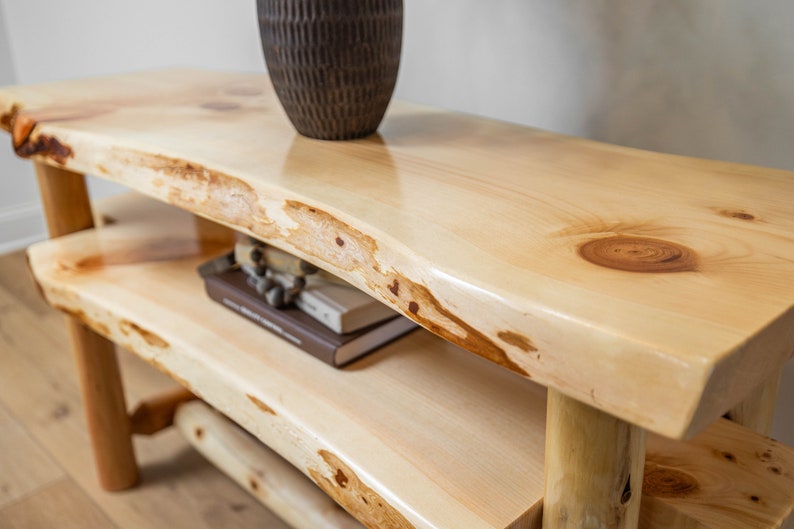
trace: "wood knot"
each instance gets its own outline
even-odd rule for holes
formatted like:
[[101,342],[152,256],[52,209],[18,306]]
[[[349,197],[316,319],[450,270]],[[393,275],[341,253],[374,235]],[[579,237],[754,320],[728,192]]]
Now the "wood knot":
[[20,105],[14,104],[8,111],[0,115],[0,128],[8,132],[11,132],[13,128],[14,122],[20,110]]
[[752,221],[756,219],[755,215],[739,210],[721,210],[719,213],[723,216],[740,220],[748,221]]
[[510,331],[500,331],[497,336],[503,341],[520,349],[525,352],[536,352],[537,348],[533,344],[530,339],[520,334]]
[[346,475],[341,469],[337,469],[337,473],[335,475],[335,480],[340,487],[344,488],[348,485],[349,479]]
[[727,461],[732,463],[736,463],[737,459],[735,455],[729,452],[720,452],[720,455]]
[[667,468],[657,468],[652,470],[646,470],[643,482],[643,493],[655,497],[680,498],[690,496],[699,490],[699,484],[695,478],[689,474],[678,470]]
[[697,254],[688,247],[668,241],[643,237],[618,235],[589,241],[579,246],[579,255],[584,259],[599,266],[628,272],[663,273],[694,271],[697,267]]

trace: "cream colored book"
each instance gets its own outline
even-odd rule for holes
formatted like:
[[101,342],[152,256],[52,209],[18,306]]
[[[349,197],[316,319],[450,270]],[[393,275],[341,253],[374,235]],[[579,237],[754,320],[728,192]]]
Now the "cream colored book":
[[306,286],[295,299],[295,305],[301,310],[314,318],[332,330],[340,334],[353,332],[397,315],[394,310],[365,293],[351,286],[346,286],[321,280],[315,281],[309,280]]

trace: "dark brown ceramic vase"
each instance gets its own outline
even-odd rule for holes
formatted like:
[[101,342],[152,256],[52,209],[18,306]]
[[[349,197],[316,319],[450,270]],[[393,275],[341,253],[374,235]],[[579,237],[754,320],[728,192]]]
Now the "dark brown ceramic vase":
[[346,140],[366,136],[375,132],[381,121],[391,98],[397,75],[401,52],[403,13],[403,0],[257,0],[260,34],[269,74],[280,102],[298,132],[309,137],[330,140]]

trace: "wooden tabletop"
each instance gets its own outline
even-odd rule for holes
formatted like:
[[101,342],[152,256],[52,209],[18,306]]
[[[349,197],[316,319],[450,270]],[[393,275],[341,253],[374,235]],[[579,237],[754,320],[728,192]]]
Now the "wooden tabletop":
[[0,124],[11,133],[17,154],[112,180],[280,246],[344,277],[446,339],[526,377],[642,427],[673,437],[687,437],[714,420],[775,372],[794,352],[794,172],[645,152],[397,102],[392,104],[378,135],[352,142],[326,142],[299,137],[286,119],[264,75],[170,70],[0,90]]

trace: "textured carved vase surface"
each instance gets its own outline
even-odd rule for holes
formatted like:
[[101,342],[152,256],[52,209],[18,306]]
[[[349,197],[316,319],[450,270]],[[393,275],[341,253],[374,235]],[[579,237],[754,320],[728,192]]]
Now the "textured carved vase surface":
[[401,51],[403,11],[403,0],[257,0],[261,40],[269,74],[281,104],[298,132],[309,137],[332,140],[342,140],[362,137],[375,132],[389,104],[396,80]]

